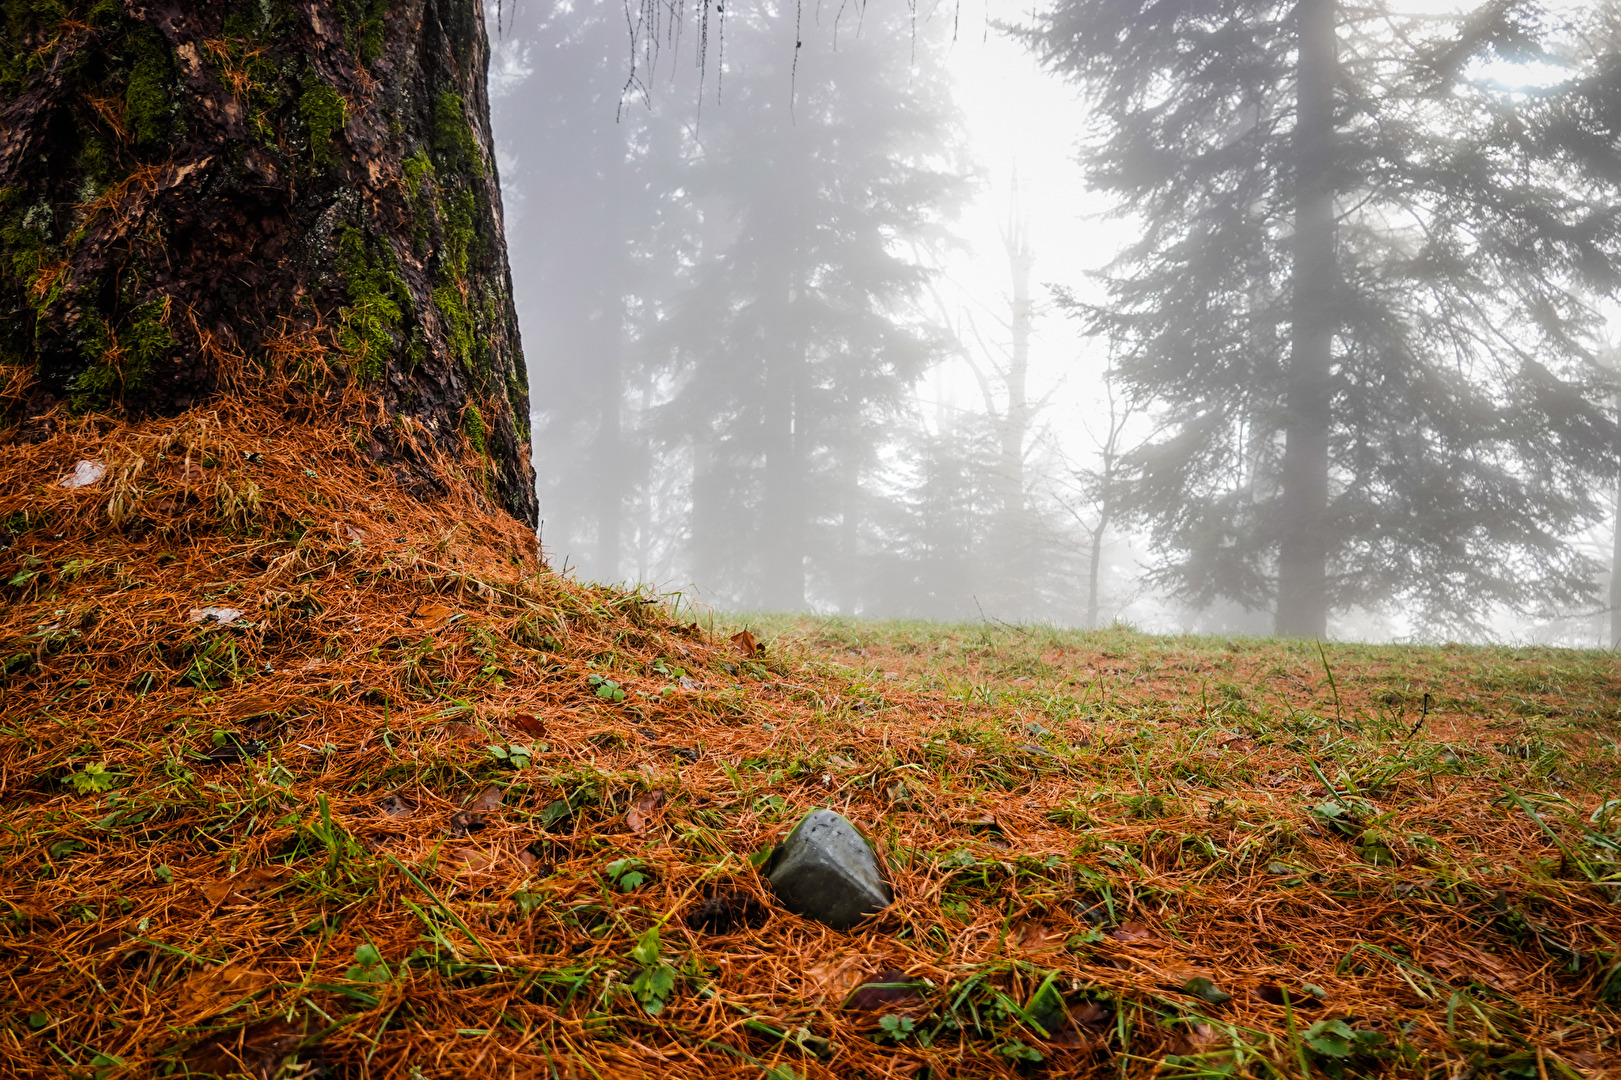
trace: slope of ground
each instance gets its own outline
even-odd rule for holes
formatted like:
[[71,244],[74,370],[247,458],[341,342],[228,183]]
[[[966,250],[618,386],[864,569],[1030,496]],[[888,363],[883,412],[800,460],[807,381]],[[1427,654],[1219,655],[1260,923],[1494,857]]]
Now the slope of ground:
[[[0,791],[0,1074],[618,1077],[1364,1076],[1621,1076],[1617,700],[1621,671],[1612,656],[1549,651],[1372,648],[820,620],[753,620],[763,651],[646,596],[577,584],[541,566],[527,532],[462,490],[424,505],[335,434],[230,410],[130,426],[78,421],[0,461]],[[807,810],[835,807],[870,835],[896,888],[897,903],[850,934],[784,912],[758,872],[761,857]]]

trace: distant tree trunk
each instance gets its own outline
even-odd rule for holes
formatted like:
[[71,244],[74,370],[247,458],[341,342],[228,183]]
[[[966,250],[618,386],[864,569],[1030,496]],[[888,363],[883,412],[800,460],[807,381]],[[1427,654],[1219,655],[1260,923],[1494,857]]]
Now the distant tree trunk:
[[623,368],[625,345],[625,306],[622,292],[631,274],[626,259],[623,219],[624,215],[625,162],[623,149],[616,146],[605,163],[601,181],[606,191],[609,217],[605,240],[611,247],[601,300],[602,306],[595,320],[599,338],[599,423],[596,453],[598,474],[596,490],[598,541],[596,576],[601,581],[619,581],[622,544],[624,501],[629,482],[623,434],[625,375]]
[[1010,228],[1003,238],[1008,259],[1011,282],[1010,345],[1005,381],[1007,400],[1000,435],[999,466],[1002,494],[998,528],[1001,534],[998,545],[1001,564],[993,570],[1009,584],[1005,591],[1017,609],[1011,614],[1022,616],[1029,605],[1032,573],[1030,562],[1031,524],[1027,515],[1025,457],[1032,419],[1028,393],[1029,355],[1034,309],[1030,288],[1034,259],[1028,236],[1028,224],[1021,205],[1015,176],[1014,201],[1010,216]]
[[604,328],[603,349],[600,359],[600,418],[598,432],[597,460],[599,479],[596,494],[597,503],[598,545],[595,575],[601,581],[618,581],[619,571],[625,474],[622,449],[622,406],[621,343],[618,325]]
[[1621,648],[1621,481],[1618,481],[1616,492],[1616,510],[1613,529],[1612,565],[1609,586],[1610,627],[1610,648],[1615,649]]
[[774,292],[787,302],[773,339],[767,345],[763,417],[765,451],[764,490],[762,498],[762,602],[769,610],[794,611],[804,608],[806,587],[804,562],[806,511],[803,501],[803,419],[799,403],[804,362],[803,344],[794,329],[796,287],[790,285]]
[[0,361],[33,366],[37,377],[17,435],[45,438],[52,406],[130,416],[173,414],[227,391],[287,411],[289,419],[356,427],[373,459],[392,465],[402,483],[423,496],[442,489],[432,450],[458,461],[471,451],[470,479],[514,516],[534,524],[537,514],[528,441],[528,395],[507,263],[486,93],[487,43],[480,0],[308,0],[296,5],[232,5],[185,0],[152,6],[69,2],[20,5],[0,29]]
[[1294,139],[1295,195],[1292,344],[1285,399],[1285,449],[1282,471],[1281,530],[1275,631],[1282,636],[1323,637],[1327,631],[1327,524],[1332,345],[1335,330],[1334,113],[1333,98],[1337,60],[1334,0],[1299,0],[1297,111]]
[[1085,626],[1089,629],[1097,629],[1100,605],[1100,574],[1103,544],[1106,530],[1110,522],[1108,517],[1106,513],[1100,517],[1096,528],[1090,534],[1087,604]]
[[[1613,521],[1613,535],[1612,562],[1608,593],[1610,616],[1610,648],[1615,649],[1621,648],[1621,475],[1617,476],[1615,492],[1615,511]],[[1612,373],[1620,367],[1617,362],[1621,360],[1621,349],[1611,349],[1608,356]],[[1621,422],[1621,392],[1617,392],[1612,399],[1617,420]]]

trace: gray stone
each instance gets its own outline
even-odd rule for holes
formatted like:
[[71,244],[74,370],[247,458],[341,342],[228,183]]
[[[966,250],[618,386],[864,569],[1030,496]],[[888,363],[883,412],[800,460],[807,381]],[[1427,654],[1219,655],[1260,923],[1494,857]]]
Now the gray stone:
[[767,876],[782,904],[795,913],[821,922],[836,929],[847,929],[890,904],[893,897],[870,846],[848,820],[830,809],[817,809],[806,816],[772,853]]

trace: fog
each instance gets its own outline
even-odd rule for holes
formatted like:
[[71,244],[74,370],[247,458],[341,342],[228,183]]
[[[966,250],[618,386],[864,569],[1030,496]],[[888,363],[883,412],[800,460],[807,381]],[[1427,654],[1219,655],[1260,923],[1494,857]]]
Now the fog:
[[[650,5],[526,2],[490,6],[492,108],[512,275],[529,373],[542,543],[553,565],[589,579],[644,584],[726,610],[824,613],[1386,640],[1506,640],[1611,647],[1617,631],[1616,433],[1611,314],[1621,253],[1621,67],[1612,3],[1342,5],[1319,0],[1331,38],[1299,19],[1294,1],[1210,0],[1172,24],[1151,4],[1058,0],[1048,6],[907,3]],[[1326,131],[1320,166],[1295,123]]]

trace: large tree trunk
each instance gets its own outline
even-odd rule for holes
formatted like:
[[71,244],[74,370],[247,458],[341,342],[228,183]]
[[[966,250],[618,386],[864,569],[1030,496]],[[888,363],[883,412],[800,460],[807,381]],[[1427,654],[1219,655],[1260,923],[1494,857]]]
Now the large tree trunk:
[[349,425],[374,459],[393,465],[402,484],[425,496],[442,487],[441,465],[462,469],[495,502],[532,524],[537,512],[529,454],[527,389],[508,272],[485,83],[488,48],[479,0],[304,0],[300,5],[179,1],[149,6],[70,2],[19,6],[0,35],[0,362],[34,367],[34,391],[17,434],[43,438],[53,406],[131,416],[176,413],[224,392],[260,397],[295,420]]
[[1324,637],[1327,630],[1327,523],[1332,344],[1335,328],[1334,116],[1333,97],[1337,59],[1334,0],[1299,0],[1298,107],[1295,140],[1295,239],[1294,243],[1292,345],[1285,397],[1285,450],[1282,470],[1281,525],[1276,633],[1283,636]]

